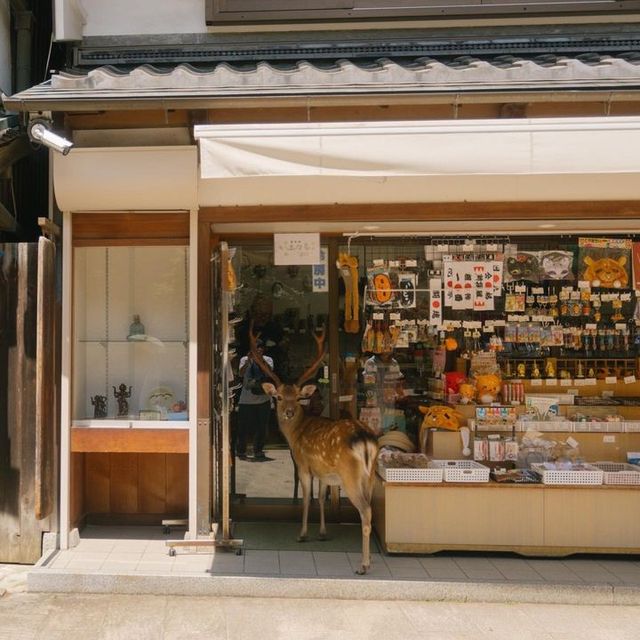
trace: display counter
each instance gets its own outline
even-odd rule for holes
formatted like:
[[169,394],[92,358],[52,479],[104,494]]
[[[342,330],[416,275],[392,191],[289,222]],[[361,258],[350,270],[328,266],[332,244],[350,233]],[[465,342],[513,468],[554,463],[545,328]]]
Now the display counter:
[[512,552],[528,555],[563,556],[575,553],[640,553],[640,520],[636,516],[640,509],[640,486],[588,486],[511,485],[492,482],[485,484],[445,484],[389,483],[376,476],[373,500],[373,516],[374,526],[384,550],[390,553],[433,553],[445,550],[478,550]]

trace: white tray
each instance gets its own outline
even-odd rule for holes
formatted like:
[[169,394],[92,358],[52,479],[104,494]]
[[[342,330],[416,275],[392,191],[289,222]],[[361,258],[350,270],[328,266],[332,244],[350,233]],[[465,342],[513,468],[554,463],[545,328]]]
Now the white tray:
[[543,484],[552,485],[602,485],[603,481],[604,472],[596,467],[588,464],[582,465],[586,468],[580,470],[562,469],[545,469],[543,463],[532,463],[530,467],[541,475]]
[[393,483],[441,483],[443,480],[443,469],[439,468],[385,468],[383,464],[379,464],[378,469],[379,474],[386,482]]
[[594,466],[603,471],[604,475],[603,480],[606,485],[640,485],[640,467],[626,463],[601,461],[592,463]]
[[432,460],[431,465],[444,470],[444,481],[460,483],[469,482],[489,482],[490,468],[472,460]]

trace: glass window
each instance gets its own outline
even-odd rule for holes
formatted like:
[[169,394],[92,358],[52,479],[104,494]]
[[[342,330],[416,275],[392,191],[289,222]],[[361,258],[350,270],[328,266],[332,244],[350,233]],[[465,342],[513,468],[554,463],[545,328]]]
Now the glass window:
[[183,421],[188,419],[188,249],[184,247],[127,247],[78,247],[74,253],[74,328],[73,419],[75,424],[85,421],[96,421],[100,424],[124,421]]

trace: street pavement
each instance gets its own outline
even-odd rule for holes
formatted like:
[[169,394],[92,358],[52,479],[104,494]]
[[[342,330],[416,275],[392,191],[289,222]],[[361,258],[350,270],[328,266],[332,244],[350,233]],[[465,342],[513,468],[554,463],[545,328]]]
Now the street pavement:
[[423,602],[190,597],[184,596],[136,596],[80,594],[38,594],[8,591],[0,600],[0,639],[15,640],[89,640],[159,640],[163,639],[250,640],[290,639],[295,640],[358,640],[362,639],[405,640],[636,640],[640,637],[640,607],[559,605],[460,603],[450,602]]
[[274,640],[278,639],[305,640],[572,640],[638,640],[640,636],[640,606],[593,606],[540,604],[437,602],[275,598],[233,598],[145,595],[54,594],[26,592],[26,566],[0,564],[0,640],[174,640]]

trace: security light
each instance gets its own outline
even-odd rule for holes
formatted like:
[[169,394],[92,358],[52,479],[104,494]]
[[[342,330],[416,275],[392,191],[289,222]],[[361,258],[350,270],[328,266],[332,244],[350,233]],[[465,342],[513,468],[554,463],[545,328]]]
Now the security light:
[[43,145],[66,156],[74,145],[74,143],[55,133],[50,129],[51,121],[39,119],[30,122],[28,128],[28,134],[30,139],[35,142]]

